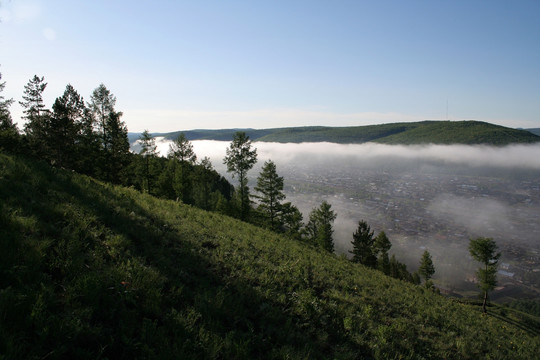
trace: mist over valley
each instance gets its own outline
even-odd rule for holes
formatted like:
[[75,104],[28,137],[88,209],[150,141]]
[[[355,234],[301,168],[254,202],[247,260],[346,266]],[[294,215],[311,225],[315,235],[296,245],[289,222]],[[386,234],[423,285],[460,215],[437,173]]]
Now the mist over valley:
[[[326,199],[337,213],[334,237],[336,252],[347,254],[351,247],[352,235],[360,219],[367,221],[376,234],[384,229],[393,244],[391,251],[413,271],[417,269],[421,254],[426,248],[432,254],[436,269],[434,278],[443,290],[464,295],[475,292],[474,275],[477,266],[470,257],[467,248],[470,237],[493,237],[503,254],[499,277],[499,290],[493,293],[493,297],[536,296],[540,286],[540,225],[537,219],[540,213],[540,145],[511,145],[503,147],[459,145],[406,145],[311,143],[290,144],[254,142],[258,155],[258,164],[248,173],[251,192],[264,162],[271,159],[276,163],[279,175],[284,177],[286,201],[290,201],[300,209],[306,221],[311,210]],[[227,173],[223,160],[229,141],[194,140],[192,144],[199,159],[209,157],[215,169],[235,184],[235,180]],[[156,142],[161,155],[166,155],[171,141],[158,137]],[[132,151],[138,151],[135,143]]]

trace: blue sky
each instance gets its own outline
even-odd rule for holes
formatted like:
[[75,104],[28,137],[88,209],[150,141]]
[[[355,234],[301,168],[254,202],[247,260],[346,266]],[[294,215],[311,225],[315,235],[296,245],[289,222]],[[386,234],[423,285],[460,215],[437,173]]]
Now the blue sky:
[[[103,82],[117,97],[117,110],[121,111],[130,131],[162,132],[200,128],[260,128],[313,125],[344,126],[448,118],[452,120],[475,119],[513,127],[540,127],[540,1],[412,1],[201,1],[134,1],[0,0],[0,71],[6,84],[5,96],[20,100],[24,86],[33,75],[45,76],[48,85],[44,98],[49,107],[69,82],[88,100],[93,89]],[[12,113],[21,126],[19,105],[12,105]]]

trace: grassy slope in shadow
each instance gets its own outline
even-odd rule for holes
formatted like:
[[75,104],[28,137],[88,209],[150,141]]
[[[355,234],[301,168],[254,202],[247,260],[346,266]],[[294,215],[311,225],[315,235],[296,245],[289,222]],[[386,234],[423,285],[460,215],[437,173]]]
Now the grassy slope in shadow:
[[0,154],[0,350],[0,357],[37,359],[72,358],[92,359],[153,358],[167,359],[326,358],[354,359],[359,358],[534,358],[540,342],[534,332],[505,320],[505,316],[483,316],[478,307],[453,302],[420,287],[406,284],[312,247],[218,214],[202,211],[176,202],[159,200],[135,191],[98,182],[93,179],[33,162]]

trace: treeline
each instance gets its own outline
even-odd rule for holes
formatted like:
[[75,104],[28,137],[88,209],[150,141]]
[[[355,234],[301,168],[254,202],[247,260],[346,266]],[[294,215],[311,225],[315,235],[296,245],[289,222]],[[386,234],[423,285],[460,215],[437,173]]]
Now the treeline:
[[[108,182],[133,187],[159,197],[179,200],[209,210],[227,209],[227,203],[231,200],[234,189],[228,181],[213,170],[209,161],[205,159],[200,163],[179,158],[174,154],[166,158],[155,156],[150,152],[135,154],[130,151],[127,125],[121,120],[122,112],[116,110],[116,97],[102,83],[93,91],[88,103],[69,83],[62,95],[56,98],[50,110],[44,105],[43,94],[47,86],[44,78],[35,75],[25,86],[20,104],[23,109],[24,128],[20,131],[13,122],[8,108],[15,100],[0,98],[0,149],[10,153],[28,156],[44,161],[53,166],[72,170]],[[5,86],[4,81],[0,86],[0,96]]]
[[[127,125],[121,120],[122,112],[115,110],[116,98],[102,83],[93,91],[88,103],[69,83],[62,95],[56,98],[50,110],[45,105],[42,97],[48,83],[36,75],[25,85],[21,104],[26,122],[21,132],[14,123],[9,108],[15,100],[3,98],[4,82],[0,82],[0,151],[37,158],[54,166],[72,170],[104,181],[132,187],[160,198],[170,199],[234,217],[308,243],[334,254],[333,223],[337,216],[328,202],[324,201],[310,212],[308,222],[304,223],[302,213],[290,202],[285,202],[284,179],[278,175],[275,163],[271,160],[265,162],[257,179],[255,194],[251,194],[247,174],[257,162],[257,150],[245,132],[236,132],[223,160],[228,170],[239,183],[236,188],[214,170],[209,158],[205,157],[199,162],[190,142],[183,133],[179,134],[170,146],[167,157],[160,156],[153,136],[146,129],[139,139],[141,149],[138,154],[130,152]],[[423,253],[417,272],[412,273],[393,256],[389,257],[391,242],[383,231],[376,236],[363,219],[352,236],[351,261],[380,271],[389,276],[416,284],[423,282],[427,288],[434,288],[431,279],[435,271],[431,256],[427,250]],[[497,265],[500,254],[494,241],[486,237],[470,240],[469,249],[472,257],[483,265],[478,271],[479,286],[483,293],[483,309],[485,313],[489,292],[495,288]]]
[[[199,162],[190,142],[181,132],[172,143],[166,157],[160,156],[153,136],[145,130],[138,140],[141,148],[138,154],[130,152],[127,125],[121,120],[122,112],[116,110],[116,97],[102,83],[93,91],[88,103],[69,83],[62,95],[56,98],[50,110],[43,103],[43,94],[47,86],[44,78],[36,75],[26,84],[20,103],[26,122],[21,132],[13,122],[8,108],[15,100],[0,98],[0,148],[7,152],[29,156],[45,161],[53,166],[72,170],[104,181],[132,187],[160,198],[176,200],[208,210],[222,213],[308,243],[334,253],[333,223],[337,216],[328,202],[324,201],[312,210],[305,224],[300,210],[290,202],[285,202],[283,177],[278,175],[275,163],[271,160],[265,162],[254,186],[255,193],[251,194],[247,174],[257,162],[257,151],[252,145],[251,139],[243,132],[236,132],[223,160],[233,177],[239,180],[236,188],[214,170],[209,158],[205,157]],[[396,260],[395,255],[388,259],[388,251],[391,245],[383,231],[376,239],[365,222],[361,222],[353,237],[352,261],[376,268],[393,277],[419,284],[418,276],[407,271],[405,265]],[[0,96],[6,84],[0,83]]]

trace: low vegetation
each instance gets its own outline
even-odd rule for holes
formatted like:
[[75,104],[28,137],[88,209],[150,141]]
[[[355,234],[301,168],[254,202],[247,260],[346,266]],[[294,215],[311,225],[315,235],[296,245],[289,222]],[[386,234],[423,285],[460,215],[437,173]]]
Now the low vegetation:
[[325,358],[389,358],[530,359],[536,357],[540,342],[535,320],[509,308],[490,306],[485,316],[479,306],[451,301],[426,288],[397,280],[302,241],[293,240],[264,229],[215,213],[205,211],[175,201],[163,200],[135,190],[102,182],[39,162],[0,154],[0,274],[0,353],[3,357],[33,359],[84,358],[194,358]]

